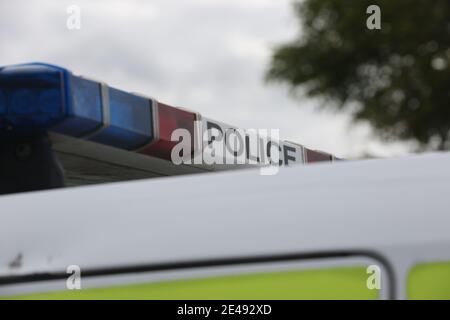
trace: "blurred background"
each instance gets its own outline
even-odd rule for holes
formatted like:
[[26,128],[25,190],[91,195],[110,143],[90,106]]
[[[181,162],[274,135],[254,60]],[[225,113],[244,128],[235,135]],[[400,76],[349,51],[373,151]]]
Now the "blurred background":
[[[127,0],[16,0],[12,2],[0,1],[0,65],[38,61],[61,65],[78,74],[98,79],[121,89],[153,96],[163,102],[195,110],[208,117],[244,128],[278,128],[282,138],[348,158],[399,156],[414,152],[449,148],[450,108],[450,3],[446,0],[345,1],[329,0],[155,0],[149,1]],[[366,9],[371,3],[381,6],[381,30],[368,30]],[[69,15],[66,8],[75,4],[81,8],[81,30],[69,30],[66,25]]]

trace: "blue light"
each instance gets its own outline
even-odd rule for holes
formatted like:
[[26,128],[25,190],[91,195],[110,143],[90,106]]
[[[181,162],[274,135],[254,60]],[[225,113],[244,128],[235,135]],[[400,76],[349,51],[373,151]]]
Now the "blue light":
[[26,89],[20,89],[12,92],[11,99],[10,110],[13,115],[21,116],[30,115],[36,114],[38,110],[38,101],[36,93],[32,90]]
[[102,125],[102,109],[99,83],[73,76],[68,70],[55,66],[45,64],[33,63],[29,64],[11,66],[0,68],[0,88],[3,93],[2,105],[0,115],[0,127],[5,125],[12,130],[19,131],[50,130],[76,137],[80,137],[94,131]]
[[0,113],[0,124],[9,129],[15,131],[27,131],[44,130],[63,119],[65,115],[62,107],[64,104],[63,98],[60,93],[63,79],[64,69],[52,66],[40,64],[27,64],[0,68],[0,87],[3,96],[1,103],[3,106]]
[[91,120],[98,123],[102,123],[102,113],[101,90],[101,85],[97,82],[86,79],[80,77],[72,76],[71,81],[73,100],[73,104],[72,109],[70,113],[78,117]]
[[97,142],[129,150],[135,149],[146,144],[153,139],[152,110],[151,100],[113,88],[109,88],[110,123],[109,126],[90,139]]
[[41,112],[56,117],[63,112],[62,108],[62,104],[59,102],[62,101],[61,93],[59,90],[55,89],[50,89],[41,92],[39,97],[39,101],[38,104]]
[[4,115],[6,112],[6,98],[4,93],[0,89],[0,116]]
[[102,124],[102,112],[101,89],[101,85],[97,82],[71,75],[65,84],[68,92],[66,105],[67,107],[66,113],[67,115],[66,119],[57,125],[52,127],[52,131],[76,137],[81,137],[97,130]]
[[151,99],[142,97],[102,85],[98,82],[74,75],[69,71],[59,67],[46,64],[32,63],[34,64],[17,65],[0,68],[0,129],[8,128],[14,132],[23,131],[47,130],[78,138],[86,139],[123,149],[132,150],[145,145],[153,139],[153,108]]

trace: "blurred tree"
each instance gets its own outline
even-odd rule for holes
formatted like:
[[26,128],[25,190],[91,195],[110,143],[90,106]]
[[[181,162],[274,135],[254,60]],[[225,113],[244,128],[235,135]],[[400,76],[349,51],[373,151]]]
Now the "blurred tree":
[[[294,89],[303,89],[307,96],[325,98],[326,106],[339,109],[351,109],[355,120],[368,120],[383,138],[412,139],[416,140],[422,149],[450,149],[450,0],[354,0],[350,1],[336,0],[305,0],[294,3],[294,9],[300,21],[300,31],[297,40],[275,49],[267,76],[269,80],[287,82]],[[381,30],[369,30],[365,24],[370,15],[366,13],[367,7],[374,4],[381,8]]]

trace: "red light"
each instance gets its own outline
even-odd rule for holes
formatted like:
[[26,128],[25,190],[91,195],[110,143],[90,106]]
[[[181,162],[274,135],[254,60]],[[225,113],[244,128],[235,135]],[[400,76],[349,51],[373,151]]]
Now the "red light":
[[155,127],[157,131],[155,135],[155,141],[148,146],[143,148],[138,152],[169,160],[171,160],[171,149],[179,142],[175,141],[171,141],[171,136],[174,130],[181,128],[188,130],[191,135],[192,147],[191,151],[194,152],[195,122],[197,119],[197,114],[164,104],[158,102],[156,107],[157,123]]
[[328,162],[332,161],[332,157],[331,155],[324,152],[317,151],[308,149],[309,148],[305,148],[306,152],[306,162],[309,163],[319,162],[328,161]]

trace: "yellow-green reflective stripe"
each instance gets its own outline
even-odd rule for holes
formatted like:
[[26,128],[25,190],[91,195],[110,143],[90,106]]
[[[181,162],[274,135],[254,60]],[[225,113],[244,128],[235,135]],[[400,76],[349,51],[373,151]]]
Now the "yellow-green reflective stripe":
[[378,299],[380,290],[368,290],[366,283],[368,275],[365,267],[340,267],[338,268],[251,274],[226,276],[209,278],[169,281],[154,283],[90,289],[65,291],[50,293],[37,294],[28,296],[14,297],[18,299],[204,299],[208,300],[221,299],[227,300],[232,299]]
[[450,299],[450,262],[442,262],[438,263],[429,263],[417,265],[410,271],[408,278],[408,288],[407,294],[409,299]]

